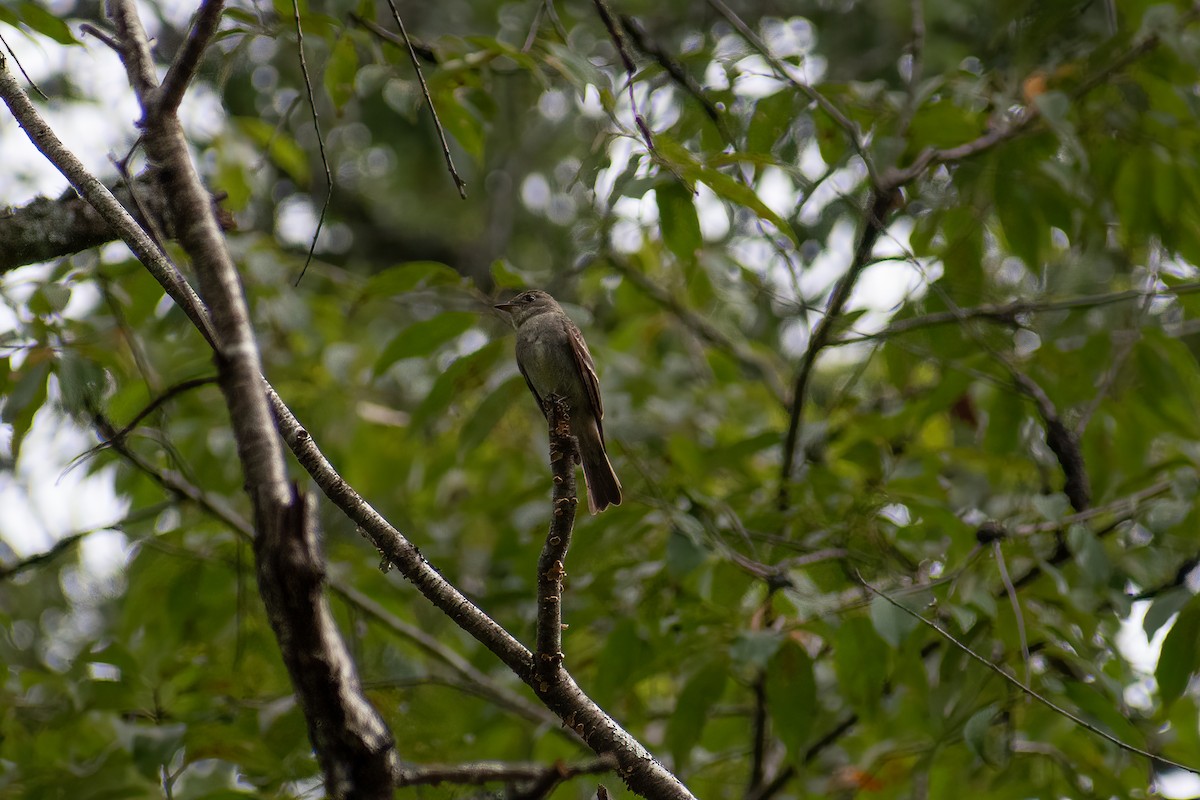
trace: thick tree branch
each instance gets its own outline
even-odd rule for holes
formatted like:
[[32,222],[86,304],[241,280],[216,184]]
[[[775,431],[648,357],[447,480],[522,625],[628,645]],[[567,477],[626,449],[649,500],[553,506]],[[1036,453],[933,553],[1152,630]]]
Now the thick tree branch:
[[325,776],[325,791],[334,798],[375,798],[391,800],[400,765],[389,729],[364,696],[351,655],[338,632],[324,594],[324,560],[317,541],[315,501],[293,488],[292,503],[272,519],[260,513],[254,547],[260,593],[308,726],[309,736]]
[[157,102],[161,113],[171,114],[177,109],[187,88],[198,69],[204,53],[216,32],[224,9],[224,0],[203,0],[194,18],[186,40],[163,80]]
[[290,505],[283,453],[262,388],[261,362],[240,279],[203,185],[191,159],[183,129],[173,109],[161,106],[159,88],[145,79],[153,74],[152,58],[132,0],[109,0],[107,11],[115,27],[127,73],[142,106],[143,147],[150,160],[160,171],[160,184],[179,227],[178,240],[192,260],[216,335],[219,382],[229,410],[233,433],[259,528],[258,514],[276,520]]
[[[39,197],[20,207],[0,210],[0,274],[22,266],[67,256],[120,238],[113,226],[85,199],[71,189],[56,199]],[[109,190],[143,227],[152,226],[173,236],[174,228],[162,194],[152,190],[153,178],[145,173],[128,185],[122,182]],[[222,228],[226,230],[233,228],[232,217],[218,208]],[[214,195],[211,201],[218,202],[224,196]]]

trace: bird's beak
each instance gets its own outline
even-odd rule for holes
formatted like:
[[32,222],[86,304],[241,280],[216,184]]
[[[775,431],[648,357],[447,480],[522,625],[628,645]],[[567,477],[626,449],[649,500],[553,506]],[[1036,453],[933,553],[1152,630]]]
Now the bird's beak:
[[510,313],[516,307],[514,303],[507,302],[506,303],[496,304],[492,307],[503,312]]

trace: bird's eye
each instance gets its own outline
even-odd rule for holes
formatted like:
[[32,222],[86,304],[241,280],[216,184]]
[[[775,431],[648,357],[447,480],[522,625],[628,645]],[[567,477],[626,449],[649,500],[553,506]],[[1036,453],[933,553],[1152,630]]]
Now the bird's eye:
[[533,299],[531,295],[527,295],[523,296],[522,301],[523,302],[527,303],[532,302]]

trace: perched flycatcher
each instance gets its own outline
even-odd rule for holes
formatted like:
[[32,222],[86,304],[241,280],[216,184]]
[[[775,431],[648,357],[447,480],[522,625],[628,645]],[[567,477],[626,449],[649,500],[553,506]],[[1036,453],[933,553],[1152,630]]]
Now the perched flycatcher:
[[590,512],[595,514],[609,506],[621,504],[621,485],[607,456],[602,427],[603,409],[595,365],[580,331],[550,294],[539,290],[529,290],[494,308],[508,313],[517,331],[516,354],[518,366],[539,407],[545,413],[544,399],[556,394],[564,398],[569,409],[571,434],[577,438],[585,478]]

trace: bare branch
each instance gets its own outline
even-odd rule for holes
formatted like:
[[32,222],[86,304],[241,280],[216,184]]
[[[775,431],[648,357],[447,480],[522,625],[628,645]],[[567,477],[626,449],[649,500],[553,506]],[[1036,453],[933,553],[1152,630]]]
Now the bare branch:
[[549,428],[549,447],[553,489],[551,523],[537,566],[537,604],[536,649],[534,659],[534,672],[538,680],[544,683],[558,676],[563,662],[562,641],[562,597],[565,561],[571,538],[577,502],[575,468],[578,457],[578,446],[570,431],[569,410],[563,397],[551,396],[544,401]]
[[[1007,121],[998,121],[987,131],[975,139],[956,146],[944,148],[928,148],[920,153],[908,167],[888,169],[883,178],[882,187],[897,189],[917,178],[932,166],[955,163],[991,149],[1028,131],[1041,118],[1035,106],[1026,106]],[[1082,81],[1070,94],[1071,99],[1078,99],[1105,83],[1114,74],[1157,47],[1161,40],[1157,34],[1149,34],[1136,42],[1128,49]],[[1191,9],[1179,16],[1177,27],[1188,25],[1200,18],[1200,3],[1193,3]]]
[[[229,411],[235,441],[256,515],[265,514],[274,520],[290,502],[282,451],[262,389],[262,368],[241,282],[205,190],[189,154],[182,127],[174,113],[159,106],[151,88],[144,87],[138,92],[143,106],[143,144],[150,161],[161,169],[160,182],[175,219],[179,222],[178,240],[192,260],[216,330],[218,375]],[[145,36],[131,0],[109,0],[109,13],[114,22],[130,77],[140,76],[150,52],[142,46]]]
[[560,761],[548,766],[534,763],[493,762],[487,761],[456,764],[426,764],[402,767],[396,782],[397,786],[435,785],[443,783],[478,785],[495,782],[538,782],[550,777],[556,784],[572,778],[587,775],[600,774],[611,771],[618,765],[613,757],[602,757],[590,761],[573,764],[567,764]]
[[[0,274],[22,266],[68,256],[119,239],[119,232],[92,205],[73,190],[69,189],[57,199],[38,197],[20,207],[0,210]],[[119,204],[129,210],[139,225],[165,231],[168,236],[174,236],[174,226],[161,193],[144,191],[155,180],[150,173],[144,173],[128,183],[123,180],[109,190]],[[216,205],[225,195],[215,193],[211,198],[224,230],[233,228],[233,218]]]
[[105,9],[117,32],[113,38],[130,83],[141,105],[145,115],[159,86],[148,37],[133,4],[124,0],[106,0]]
[[266,387],[268,399],[274,409],[280,431],[298,459],[331,501],[366,532],[385,559],[403,574],[431,602],[488,649],[535,690],[541,701],[597,754],[615,753],[620,765],[618,773],[631,790],[645,797],[690,799],[693,795],[637,741],[580,689],[568,673],[559,666],[560,673],[547,685],[533,676],[533,654],[453,586],[423,558],[418,549],[378,513],[333,469],[313,440],[270,387]]

